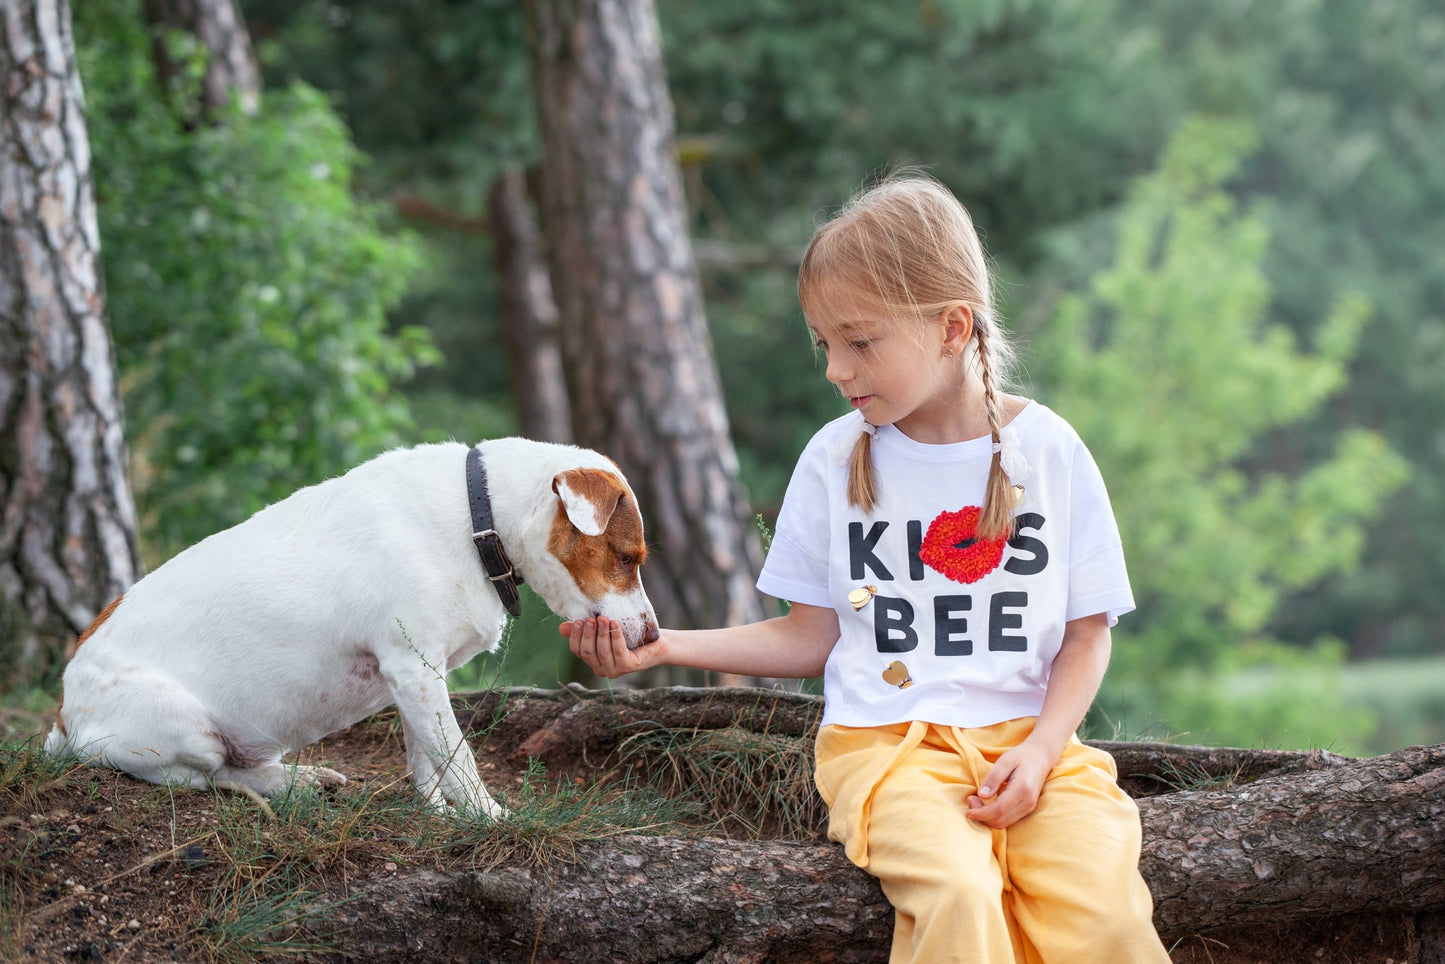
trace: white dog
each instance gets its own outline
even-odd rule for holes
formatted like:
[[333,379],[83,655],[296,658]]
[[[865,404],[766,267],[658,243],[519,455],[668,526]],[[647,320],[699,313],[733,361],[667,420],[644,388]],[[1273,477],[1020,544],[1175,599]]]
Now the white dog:
[[506,556],[555,613],[572,621],[598,614],[620,621],[630,646],[657,639],[655,614],[638,577],[647,550],[633,492],[612,462],[590,450],[513,438],[482,442],[474,451],[457,442],[390,451],[331,480],[306,488],[176,555],[110,605],[83,636],[63,678],[62,704],[45,748],[53,754],[68,751],[152,782],[201,788],[211,784],[256,796],[283,793],[293,781],[339,783],[346,779],[330,769],[283,764],[282,757],[394,703],[400,712],[411,779],[433,806],[493,817],[501,811],[484,786],[449,702],[444,674],[496,646],[517,599]]

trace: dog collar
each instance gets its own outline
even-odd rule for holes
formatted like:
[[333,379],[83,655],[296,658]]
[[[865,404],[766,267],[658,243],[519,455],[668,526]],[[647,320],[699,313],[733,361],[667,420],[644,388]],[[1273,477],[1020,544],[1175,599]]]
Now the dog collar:
[[507,612],[514,618],[522,614],[518,585],[524,581],[516,572],[503,547],[499,536],[495,529],[487,485],[487,478],[481,452],[473,446],[468,453],[466,464],[467,484],[473,532],[472,537],[478,551],[481,563]]

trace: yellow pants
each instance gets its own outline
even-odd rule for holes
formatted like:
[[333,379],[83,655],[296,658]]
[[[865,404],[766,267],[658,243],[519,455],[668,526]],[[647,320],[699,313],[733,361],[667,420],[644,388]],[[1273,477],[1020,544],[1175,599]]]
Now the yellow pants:
[[817,738],[815,782],[830,808],[829,837],[844,844],[849,859],[878,878],[897,915],[890,964],[1044,962],[1061,964],[1167,962],[1169,958],[1152,925],[1152,898],[1138,870],[1142,831],[1137,806],[1116,784],[1116,769],[1111,756],[1073,739],[1049,776],[1033,814],[1004,830],[994,830],[966,818],[967,802],[998,757],[1030,734],[1035,719],[1027,717],[981,728],[962,729],[917,722],[874,728],[824,727]]

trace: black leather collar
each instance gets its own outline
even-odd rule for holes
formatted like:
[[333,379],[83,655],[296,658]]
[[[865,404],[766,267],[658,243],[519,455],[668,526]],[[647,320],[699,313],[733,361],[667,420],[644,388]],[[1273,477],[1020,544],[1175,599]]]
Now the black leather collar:
[[473,447],[468,452],[466,467],[467,484],[473,532],[472,538],[478,550],[481,562],[499,597],[510,616],[517,617],[522,613],[518,585],[524,581],[515,571],[504,549],[495,528],[487,484],[487,476],[479,448]]

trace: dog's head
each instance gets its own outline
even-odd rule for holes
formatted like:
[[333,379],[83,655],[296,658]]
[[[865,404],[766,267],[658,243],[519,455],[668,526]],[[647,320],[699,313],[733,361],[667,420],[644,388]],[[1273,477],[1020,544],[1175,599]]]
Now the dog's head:
[[620,474],[600,467],[568,469],[553,476],[552,488],[557,500],[547,536],[547,555],[556,560],[561,571],[548,574],[527,572],[527,578],[557,614],[570,621],[596,615],[619,621],[630,649],[659,637],[655,613],[640,580],[640,568],[647,555],[641,516],[630,488]]

